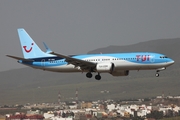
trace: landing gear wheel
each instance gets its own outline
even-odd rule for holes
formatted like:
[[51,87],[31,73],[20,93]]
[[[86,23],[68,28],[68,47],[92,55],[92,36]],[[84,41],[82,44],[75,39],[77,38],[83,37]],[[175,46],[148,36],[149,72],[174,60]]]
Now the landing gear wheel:
[[92,78],[92,73],[90,72],[89,71],[86,75],[87,78]]
[[99,74],[95,76],[95,78],[96,80],[100,80],[101,78],[101,76]]
[[156,73],[155,76],[158,77],[159,77],[159,73]]

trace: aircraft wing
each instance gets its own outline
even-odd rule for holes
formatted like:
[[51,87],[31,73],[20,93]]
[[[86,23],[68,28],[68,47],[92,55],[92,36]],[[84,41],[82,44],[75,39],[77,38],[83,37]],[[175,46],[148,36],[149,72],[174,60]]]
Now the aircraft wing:
[[60,54],[53,52],[51,54],[55,55],[62,58],[67,59],[65,61],[69,63],[67,64],[72,64],[76,66],[74,67],[78,67],[78,66],[83,70],[89,70],[96,67],[96,63],[90,62],[83,60],[79,60],[81,59],[74,58]]
[[30,62],[34,61],[32,60],[23,58],[14,56],[8,55],[5,56],[18,60],[20,60]]

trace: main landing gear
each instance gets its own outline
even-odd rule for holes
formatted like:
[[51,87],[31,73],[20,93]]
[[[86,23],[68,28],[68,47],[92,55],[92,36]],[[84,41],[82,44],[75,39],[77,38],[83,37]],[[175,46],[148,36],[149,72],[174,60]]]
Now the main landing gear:
[[100,74],[98,73],[99,74],[95,76],[95,78],[96,80],[100,80],[101,78]]
[[[92,73],[90,72],[89,71],[86,75],[87,78],[92,78]],[[100,74],[98,73],[99,74],[95,76],[96,81],[97,80],[100,80],[101,78]]]
[[92,73],[90,72],[89,71],[86,75],[87,78],[92,78]]

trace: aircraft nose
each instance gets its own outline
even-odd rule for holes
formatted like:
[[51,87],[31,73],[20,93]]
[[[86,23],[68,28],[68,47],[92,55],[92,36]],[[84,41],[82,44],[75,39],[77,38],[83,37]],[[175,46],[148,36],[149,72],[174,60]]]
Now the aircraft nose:
[[170,65],[174,64],[175,61],[171,59],[169,62]]

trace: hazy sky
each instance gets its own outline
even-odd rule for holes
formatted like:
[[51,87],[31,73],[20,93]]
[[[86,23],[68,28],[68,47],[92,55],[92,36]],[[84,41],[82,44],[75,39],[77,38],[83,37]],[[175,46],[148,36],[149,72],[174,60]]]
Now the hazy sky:
[[77,54],[86,53],[97,48],[106,47],[110,45],[126,45],[151,40],[165,38],[180,38],[180,0],[0,0],[0,61],[0,71],[2,71],[24,67],[24,66],[19,64],[14,60],[5,56],[7,54],[23,57],[22,55],[17,32],[17,28],[24,28],[42,49],[44,50],[42,42],[46,42],[53,51],[63,54]]

